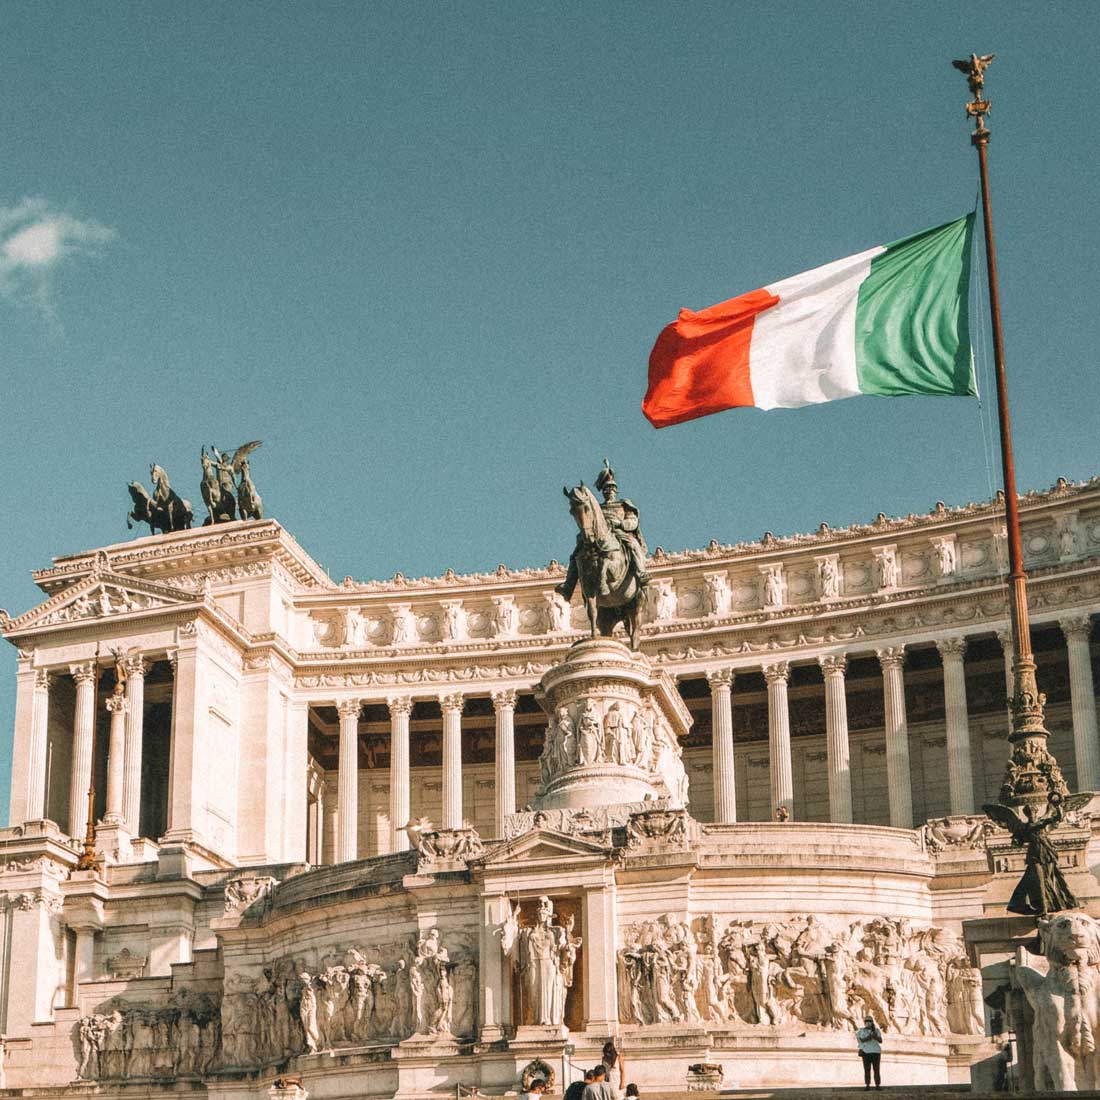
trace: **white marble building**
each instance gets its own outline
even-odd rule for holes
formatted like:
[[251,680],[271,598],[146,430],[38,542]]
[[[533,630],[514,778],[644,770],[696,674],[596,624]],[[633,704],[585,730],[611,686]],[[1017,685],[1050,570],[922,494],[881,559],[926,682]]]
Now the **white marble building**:
[[[889,1053],[912,1082],[963,1080],[990,1051],[990,1013],[973,994],[1002,984],[1015,943],[1003,920],[1015,856],[998,857],[975,810],[997,795],[1006,756],[1007,617],[1003,515],[996,502],[806,535],[655,555],[642,647],[648,675],[676,685],[666,706],[687,776],[687,817],[668,801],[577,821],[545,806],[543,679],[583,636],[583,614],[553,594],[562,567],[335,584],[275,520],[239,522],[137,540],[62,558],[34,575],[46,601],[0,627],[19,653],[10,828],[0,833],[3,964],[0,998],[8,1086],[55,1087],[83,1077],[111,1090],[174,1077],[183,1095],[265,1096],[276,1077],[301,1075],[311,1096],[425,1096],[460,1085],[503,1094],[536,1055],[561,1071],[564,1027],[582,1065],[613,1035],[640,1085],[683,1088],[689,1063],[718,1062],[741,1084],[854,1081],[850,1016],[872,1010],[892,1026]],[[1100,790],[1093,617],[1100,612],[1100,478],[1021,499],[1034,638],[1053,749],[1073,790]],[[516,903],[527,928],[545,894],[571,948],[562,1020],[538,1022],[501,931]],[[1100,859],[1087,814],[1066,833],[1084,899],[1098,893],[1087,873]],[[100,872],[75,872],[93,775]]]

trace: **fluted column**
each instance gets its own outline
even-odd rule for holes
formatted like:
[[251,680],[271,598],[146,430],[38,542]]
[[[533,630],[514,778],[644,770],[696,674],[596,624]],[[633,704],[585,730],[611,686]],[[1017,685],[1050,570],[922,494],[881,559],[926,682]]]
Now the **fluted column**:
[[936,645],[942,657],[944,674],[945,717],[950,809],[950,814],[971,814],[974,809],[973,787],[964,663],[966,640],[960,636],[938,640]]
[[126,695],[128,703],[125,731],[125,751],[123,809],[124,824],[134,837],[140,835],[141,815],[141,794],[143,743],[144,680],[148,665],[140,655],[133,655],[123,661],[123,671],[126,678]]
[[767,684],[770,770],[773,813],[781,807],[785,808],[793,820],[793,788],[788,697],[787,691],[790,669],[789,662],[781,661],[764,666],[763,671]]
[[76,699],[69,801],[70,818],[69,827],[71,836],[78,840],[83,839],[87,830],[88,818],[88,792],[91,784],[93,737],[95,717],[94,697],[95,693],[96,667],[92,661],[71,666],[70,670],[76,684]]
[[390,850],[394,852],[405,851],[410,847],[408,836],[405,830],[410,820],[410,755],[409,728],[412,700],[406,696],[398,696],[387,699],[390,716],[390,771],[389,812],[392,834]]
[[707,672],[707,680],[711,690],[712,708],[712,762],[714,797],[714,823],[736,823],[735,766],[731,695],[734,676],[732,671],[724,669]]
[[913,828],[913,818],[911,777],[903,666],[905,650],[903,645],[879,649],[877,653],[882,669],[883,677],[886,757],[890,825],[901,828]]
[[342,700],[338,705],[339,723],[338,791],[338,829],[336,863],[357,860],[358,854],[358,721],[361,710],[361,701],[357,699]]
[[461,718],[464,700],[462,694],[440,695],[440,703],[443,717],[442,740],[442,828],[460,828],[463,823],[463,799],[461,745]]
[[120,685],[106,701],[106,708],[111,714],[108,750],[108,765],[106,799],[106,810],[103,820],[105,824],[123,825],[125,761],[126,751],[127,698]]
[[495,716],[495,780],[496,784],[495,823],[495,836],[501,839],[504,835],[505,818],[515,812],[515,768],[514,717],[517,693],[509,689],[491,693]]
[[1097,711],[1095,691],[1089,644],[1091,622],[1087,613],[1061,620],[1060,625],[1067,642],[1077,779],[1077,790],[1082,791],[1100,790],[1100,746],[1098,742]]
[[28,775],[26,820],[38,820],[44,818],[46,813],[46,774],[48,738],[49,674],[46,670],[35,670],[32,703],[31,732],[28,754]]
[[847,660],[844,654],[820,656],[819,663],[825,677],[826,727],[830,821],[838,823],[851,823],[853,819],[852,804],[850,755],[846,696],[845,675]]

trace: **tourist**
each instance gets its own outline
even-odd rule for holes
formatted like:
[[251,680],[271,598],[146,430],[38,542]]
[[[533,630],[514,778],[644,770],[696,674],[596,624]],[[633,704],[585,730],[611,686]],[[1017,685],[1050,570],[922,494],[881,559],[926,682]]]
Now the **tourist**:
[[628,1083],[625,1090],[625,1096],[626,1100],[637,1100],[641,1097],[636,1083]]
[[601,1062],[607,1069],[607,1079],[617,1098],[622,1098],[624,1094],[625,1083],[625,1064],[621,1055],[618,1051],[613,1040],[609,1039],[603,1046]]
[[541,1078],[535,1078],[531,1083],[528,1089],[523,1095],[523,1100],[540,1100],[545,1091],[545,1081]]
[[564,1093],[563,1100],[583,1100],[585,1090],[586,1086],[592,1083],[593,1079],[593,1071],[590,1069],[585,1071],[584,1076],[582,1081],[576,1081],[571,1083]]
[[607,1080],[607,1069],[602,1063],[592,1069],[592,1082],[586,1085],[583,1095],[583,1100],[616,1100],[614,1090]]
[[882,1035],[871,1015],[867,1015],[864,1020],[864,1026],[856,1031],[859,1056],[863,1062],[865,1089],[870,1089],[872,1072],[874,1076],[874,1085],[876,1089],[881,1089],[880,1067]]

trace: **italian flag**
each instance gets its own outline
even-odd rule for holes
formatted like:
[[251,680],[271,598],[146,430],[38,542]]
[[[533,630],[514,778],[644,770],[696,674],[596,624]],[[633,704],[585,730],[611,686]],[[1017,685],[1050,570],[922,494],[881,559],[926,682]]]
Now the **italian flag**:
[[789,408],[860,395],[976,395],[968,323],[968,290],[974,214],[884,246],[877,246],[699,311],[681,310],[678,319],[661,332],[649,357],[649,388],[642,405],[645,416],[659,428],[735,407]]

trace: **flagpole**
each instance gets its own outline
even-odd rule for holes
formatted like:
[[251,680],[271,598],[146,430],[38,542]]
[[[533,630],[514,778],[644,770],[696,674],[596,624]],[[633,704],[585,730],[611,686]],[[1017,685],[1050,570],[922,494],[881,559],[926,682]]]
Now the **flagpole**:
[[1069,793],[1056,761],[1046,748],[1048,736],[1043,711],[1045,696],[1038,691],[1035,664],[1031,643],[1027,593],[1027,576],[1024,568],[1007,391],[999,291],[990,198],[987,155],[990,133],[984,121],[990,110],[990,102],[984,98],[984,71],[996,56],[971,54],[968,60],[952,62],[956,68],[965,73],[973,99],[965,105],[968,116],[976,121],[970,139],[978,154],[990,306],[1009,559],[1009,600],[1014,650],[1013,665],[1013,696],[1011,700],[1010,758],[999,801],[1012,806],[1032,805],[1038,807],[1052,799],[1059,801]]

